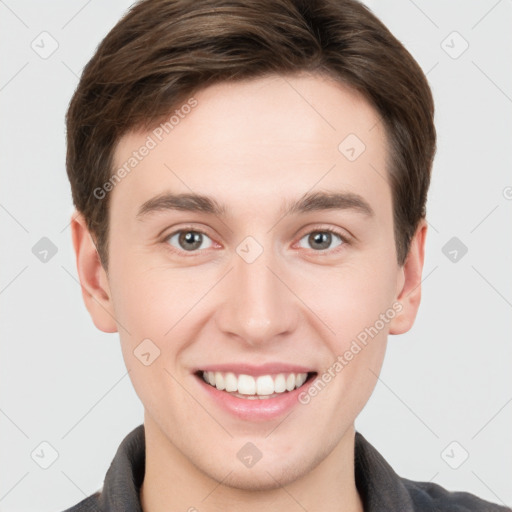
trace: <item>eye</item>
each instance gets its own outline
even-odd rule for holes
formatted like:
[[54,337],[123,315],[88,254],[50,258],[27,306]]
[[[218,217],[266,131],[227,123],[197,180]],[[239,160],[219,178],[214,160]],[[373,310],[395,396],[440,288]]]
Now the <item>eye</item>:
[[[186,252],[193,253],[213,247],[213,243],[210,237],[202,231],[196,229],[184,228],[171,234],[164,239],[164,242],[171,246],[170,249],[177,252]],[[304,247],[301,243],[304,238],[316,252],[322,252],[332,248],[333,237],[337,238],[340,242],[334,247],[338,247],[347,242],[346,237],[342,234],[333,229],[328,228],[313,230],[300,239],[299,246]]]
[[[333,236],[338,238],[340,242],[336,247],[343,245],[346,241],[345,237],[340,233],[332,229],[328,228],[324,229],[312,231],[300,239],[302,240],[307,239],[307,243],[311,244],[312,247],[318,251],[323,251],[330,248],[331,244],[333,240]],[[299,246],[303,247],[302,245]]]
[[[206,249],[212,246],[211,240],[206,234],[201,231],[189,229],[182,229],[170,235],[165,239],[171,246],[179,251],[191,252],[200,249]],[[201,247],[205,239],[210,240],[210,245]],[[172,243],[173,239],[178,245],[177,247]]]

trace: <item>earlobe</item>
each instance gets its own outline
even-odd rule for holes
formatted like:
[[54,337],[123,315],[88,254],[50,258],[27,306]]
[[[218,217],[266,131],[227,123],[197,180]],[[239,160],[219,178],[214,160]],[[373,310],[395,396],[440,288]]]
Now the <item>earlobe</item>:
[[427,227],[426,219],[422,219],[420,222],[411,242],[409,252],[406,260],[402,268],[400,269],[397,284],[397,294],[396,301],[401,304],[401,310],[397,316],[390,322],[389,334],[402,334],[408,331],[413,325],[421,300],[421,285]]
[[71,218],[71,224],[72,240],[75,252],[77,270],[82,290],[82,297],[96,327],[102,331],[108,333],[118,332],[117,325],[114,316],[114,312],[107,275],[102,265],[93,239],[87,227],[83,215],[75,211]]

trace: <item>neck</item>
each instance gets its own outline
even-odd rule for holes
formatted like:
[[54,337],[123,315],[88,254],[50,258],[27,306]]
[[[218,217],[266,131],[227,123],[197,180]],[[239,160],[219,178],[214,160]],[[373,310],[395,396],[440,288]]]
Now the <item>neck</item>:
[[181,510],[191,512],[223,512],[227,510],[235,510],[239,512],[261,512],[262,508],[267,512],[279,512],[283,510],[317,512],[364,512],[364,507],[356,487],[354,473],[354,453],[355,431],[353,425],[349,428],[334,449],[315,465],[310,472],[283,486],[276,479],[274,488],[261,490],[241,489],[213,479],[186,458],[169,440],[147,414],[145,420],[146,462],[144,479],[140,491],[141,506],[144,512],[167,512],[171,510]]

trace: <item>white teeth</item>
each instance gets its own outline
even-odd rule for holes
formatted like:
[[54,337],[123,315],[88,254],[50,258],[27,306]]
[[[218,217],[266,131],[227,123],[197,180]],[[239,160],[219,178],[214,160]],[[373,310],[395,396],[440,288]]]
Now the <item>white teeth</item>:
[[256,383],[256,390],[258,395],[270,395],[274,393],[274,381],[270,375],[264,375],[266,376],[261,376],[257,378]]
[[288,391],[292,391],[295,387],[295,374],[291,373],[293,374],[289,374],[286,380],[286,388]]
[[296,381],[295,386],[298,387],[302,386],[302,385],[305,381],[307,378],[307,374],[301,373],[303,374],[296,374]]
[[203,380],[219,390],[224,390],[231,393],[242,395],[246,398],[254,399],[259,397],[264,398],[269,398],[269,396],[282,393],[286,391],[291,391],[303,385],[307,378],[308,373],[292,373],[286,374],[282,373],[275,375],[264,375],[256,377],[244,374],[236,375],[231,372],[224,373],[207,371],[203,372]]
[[236,392],[238,388],[238,380],[234,373],[227,373],[225,376],[225,390],[228,392]]
[[241,394],[250,395],[254,395],[256,391],[256,383],[254,377],[247,375],[241,374],[238,378],[238,392]]
[[274,380],[274,388],[276,393],[281,393],[285,391],[286,389],[286,378],[284,374],[278,374]]
[[215,372],[215,384],[216,388],[220,390],[224,390],[225,388],[225,381],[223,376],[222,373],[218,372]]

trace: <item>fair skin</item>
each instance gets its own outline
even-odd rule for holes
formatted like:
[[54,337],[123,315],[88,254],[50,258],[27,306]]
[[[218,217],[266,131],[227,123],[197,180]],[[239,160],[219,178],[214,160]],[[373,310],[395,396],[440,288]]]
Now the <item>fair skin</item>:
[[[134,387],[143,404],[146,441],[146,471],[140,499],[145,512],[195,509],[202,511],[327,511],[362,512],[363,506],[354,481],[354,421],[372,394],[383,362],[388,334],[402,334],[412,327],[420,301],[426,225],[422,220],[412,241],[406,264],[398,266],[393,231],[392,197],[386,174],[387,145],[384,128],[376,112],[360,95],[320,75],[273,76],[240,82],[216,84],[195,94],[198,104],[110,193],[109,273],[102,268],[81,214],[72,220],[72,233],[84,301],[96,327],[105,332],[119,332],[124,360]],[[210,386],[194,374],[201,367],[248,362],[257,366],[270,362],[296,364],[322,374],[365,328],[372,326],[395,303],[402,308],[335,377],[306,405],[296,402],[284,414],[252,422],[221,407],[204,388]],[[141,204],[164,192],[205,194],[226,207],[225,217],[200,211],[161,210],[136,218]],[[371,207],[373,215],[355,207],[297,212],[283,217],[283,208],[309,192],[339,192],[355,194]],[[147,140],[148,133],[129,133],[120,140],[115,153],[116,170]],[[350,162],[337,148],[347,134],[356,134],[367,148],[356,160]],[[132,352],[148,337],[160,349],[160,356],[147,367]],[[237,246],[250,235],[264,250],[251,264],[237,253]],[[242,464],[236,453],[250,441],[263,456],[252,468]],[[174,234],[180,230],[206,233],[195,250]],[[333,234],[324,249],[312,234],[327,228],[336,229],[346,241]],[[315,378],[303,384],[307,390]]]

